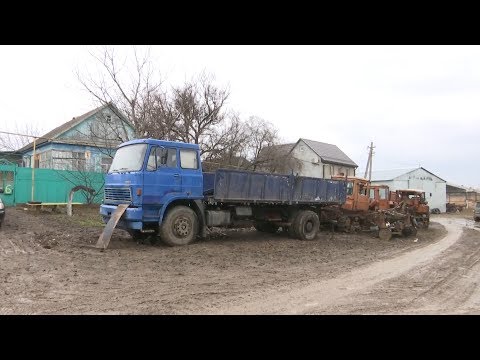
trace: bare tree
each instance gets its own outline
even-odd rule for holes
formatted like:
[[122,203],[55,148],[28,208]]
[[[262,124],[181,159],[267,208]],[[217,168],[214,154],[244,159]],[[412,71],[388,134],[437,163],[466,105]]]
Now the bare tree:
[[[33,137],[39,136],[40,132],[37,126],[30,123],[20,126],[16,123],[12,130],[6,130],[9,134],[0,133],[0,150],[7,151],[14,151],[20,149],[28,144],[33,141]],[[15,134],[22,134],[20,135],[13,135]]]
[[201,151],[205,169],[209,171],[220,168],[232,168],[243,169],[248,168],[250,163],[248,159],[248,140],[249,134],[245,123],[241,121],[237,114],[232,114],[229,119],[224,121],[221,125],[211,129],[203,137],[203,142]]
[[[77,78],[86,90],[102,105],[111,104],[115,104],[124,114],[137,131],[141,134],[145,123],[145,116],[151,113],[151,103],[161,86],[161,80],[154,80],[150,59],[150,51],[148,50],[142,57],[134,46],[133,48],[134,68],[135,72],[127,78],[125,74],[127,70],[125,65],[128,59],[119,59],[115,53],[115,48],[104,47],[100,53],[90,53],[100,66],[100,73],[95,77],[91,74],[83,74],[77,69]],[[119,137],[124,141],[130,140],[126,128],[126,124],[122,123],[121,132],[118,133]]]
[[251,160],[251,168],[255,171],[259,164],[260,166],[266,159],[261,157],[262,150],[265,155],[265,148],[271,147],[278,144],[278,130],[270,123],[261,118],[252,115],[247,122],[246,126],[248,133],[248,144]]
[[[124,68],[113,49],[105,47],[99,55],[92,54],[100,65],[102,71],[99,77],[95,79],[91,76],[87,79],[77,72],[78,78],[85,88],[102,104],[114,103],[123,111],[135,129],[137,136],[199,144],[206,170],[222,167],[278,172],[292,171],[293,167],[299,167],[289,153],[283,154],[276,145],[279,144],[278,131],[272,124],[258,117],[252,116],[247,122],[241,121],[239,115],[227,108],[227,103],[230,93],[228,88],[216,85],[213,76],[204,72],[179,86],[173,86],[167,90],[162,87],[161,81],[153,81],[153,73],[148,51],[142,58],[134,47],[134,75],[128,80],[121,76]],[[108,142],[102,136],[108,129],[97,129],[89,129],[98,144]],[[113,140],[128,140],[123,131],[118,127],[114,133]]]
[[250,166],[252,170],[286,174],[300,172],[302,168],[302,162],[298,159],[296,159],[291,151],[295,144],[281,144],[278,134],[278,130],[270,123],[256,116],[253,116],[248,119],[247,125],[249,132],[249,147],[252,157]]
[[100,180],[100,186],[95,193],[91,193],[88,191],[82,189],[81,193],[87,204],[91,204],[94,202],[99,202],[103,196],[104,178],[100,177],[98,173],[91,171],[94,170],[87,163],[86,158],[79,158],[73,157],[69,158],[62,158],[62,160],[70,160],[68,169],[56,171],[57,176],[67,181],[72,184],[72,188],[79,186],[95,189]]
[[196,78],[182,86],[172,88],[172,95],[170,99],[169,116],[171,116],[169,123],[171,126],[172,136],[177,140],[189,143],[201,144],[206,136],[207,138],[215,127],[223,122],[226,118],[226,112],[225,105],[229,95],[229,89],[217,87],[213,82],[214,80],[213,76],[202,73]]

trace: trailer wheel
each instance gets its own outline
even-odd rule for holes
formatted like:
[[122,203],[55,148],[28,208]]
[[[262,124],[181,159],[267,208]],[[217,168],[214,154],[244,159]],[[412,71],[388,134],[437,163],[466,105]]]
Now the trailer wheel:
[[176,246],[187,245],[195,241],[198,233],[198,221],[196,213],[190,208],[186,206],[176,206],[168,212],[163,222],[160,227],[160,236],[163,242],[170,246]]
[[405,237],[411,236],[415,236],[417,232],[417,229],[415,227],[411,226],[409,227],[405,227],[402,231],[402,235]]
[[303,211],[299,212],[294,222],[294,229],[296,237],[302,240],[313,240],[317,235],[319,229],[320,223],[318,216],[315,212],[308,210]]
[[260,232],[272,233],[276,233],[278,231],[279,227],[279,226],[269,222],[255,222],[254,225],[255,229]]
[[378,237],[382,240],[383,240],[387,241],[391,239],[392,235],[392,233],[390,229],[386,228],[381,228],[383,229],[379,229],[378,233]]
[[426,229],[430,228],[429,227],[429,220],[428,218],[424,220],[423,223],[423,227]]

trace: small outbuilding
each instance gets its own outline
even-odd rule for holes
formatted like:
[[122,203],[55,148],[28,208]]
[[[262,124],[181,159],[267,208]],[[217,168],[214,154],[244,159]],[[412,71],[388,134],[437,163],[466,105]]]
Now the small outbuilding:
[[447,199],[447,203],[452,204],[466,208],[474,208],[476,203],[476,202],[480,201],[480,190],[473,188],[454,184],[449,182],[446,186]]

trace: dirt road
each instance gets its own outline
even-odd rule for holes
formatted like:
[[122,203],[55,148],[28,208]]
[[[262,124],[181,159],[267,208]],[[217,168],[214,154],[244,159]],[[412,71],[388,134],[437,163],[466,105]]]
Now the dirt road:
[[280,234],[268,235],[247,229],[211,233],[208,239],[185,247],[170,248],[160,244],[136,243],[123,230],[116,230],[107,251],[101,252],[93,247],[102,229],[97,208],[78,209],[71,219],[64,214],[35,213],[18,208],[9,208],[4,226],[0,231],[0,314],[259,314],[268,313],[281,314],[430,313],[477,313],[480,308],[477,287],[480,234],[471,226],[462,232],[465,219],[434,217],[430,230],[419,230],[416,238],[397,237],[385,243],[366,234],[344,234],[323,232],[313,241],[292,240]]
[[221,313],[278,314],[411,314],[417,313],[428,314],[480,313],[480,262],[480,232],[470,223],[457,219],[436,218],[436,220],[447,228],[448,234],[438,242],[391,259],[377,262],[330,279],[299,288],[290,288],[276,294],[270,293],[251,301],[216,310]]

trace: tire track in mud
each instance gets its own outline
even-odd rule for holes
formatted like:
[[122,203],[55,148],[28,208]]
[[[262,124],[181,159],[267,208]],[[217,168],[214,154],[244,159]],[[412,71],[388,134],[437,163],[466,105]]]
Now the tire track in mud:
[[321,310],[317,309],[316,313],[367,314],[444,314],[467,313],[480,313],[480,290],[478,286],[480,282],[480,233],[465,228],[460,237],[460,240],[431,261],[421,266],[415,267],[398,277],[381,282],[366,290],[355,294],[355,301],[342,299],[334,305]]
[[[109,249],[103,253],[92,247],[102,229],[77,224],[82,217],[70,220],[64,216],[45,214],[36,215],[21,211],[13,211],[7,231],[11,236],[3,237],[1,243],[11,252],[0,260],[0,274],[8,281],[0,286],[0,313],[29,314],[193,314],[216,313],[219,308],[226,307],[235,301],[250,301],[251,294],[272,294],[278,289],[299,289],[315,280],[328,279],[372,262],[397,256],[413,248],[421,248],[440,238],[445,230],[436,223],[429,232],[419,233],[420,241],[414,242],[412,238],[400,238],[384,244],[365,234],[351,235],[325,233],[313,242],[301,242],[278,235],[266,235],[255,232],[233,232],[220,239],[213,238],[184,247],[174,248],[135,243],[124,231],[115,230]],[[8,239],[26,251],[31,244],[34,254],[15,253]]]
[[468,222],[456,220],[449,220],[445,224],[450,232],[459,234],[459,240],[450,247],[423,265],[415,267],[398,277],[381,282],[366,291],[360,292],[355,295],[355,301],[341,301],[334,305],[321,310],[317,309],[316,313],[371,314],[449,314],[480,313],[480,290],[478,286],[480,282],[480,233]]
[[313,283],[303,287],[290,286],[261,294],[257,293],[251,293],[247,295],[252,300],[243,300],[214,309],[210,312],[217,314],[295,314],[318,313],[337,313],[340,305],[355,304],[349,309],[355,309],[358,295],[365,292],[384,281],[400,277],[412,269],[424,266],[458,241],[461,234],[461,227],[445,219],[438,218],[438,222],[447,227],[448,231],[447,235],[438,242],[406,253],[390,260],[380,261],[328,280]]

